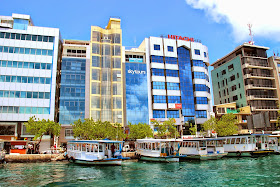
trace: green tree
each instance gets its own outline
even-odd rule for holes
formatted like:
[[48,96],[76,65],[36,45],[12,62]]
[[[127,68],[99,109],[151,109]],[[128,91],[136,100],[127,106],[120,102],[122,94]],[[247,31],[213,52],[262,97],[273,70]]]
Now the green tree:
[[238,128],[237,123],[238,125],[238,120],[237,120],[235,115],[231,113],[230,114],[226,114],[221,117],[221,118],[217,123],[217,127],[216,131],[219,136],[227,136],[232,135],[238,133]]
[[276,124],[279,129],[280,126],[280,110],[278,110],[278,115]]
[[151,125],[145,124],[147,123],[143,123],[133,124],[129,123],[128,128],[129,126],[129,136],[127,136],[131,139],[135,139],[134,140],[138,139],[142,139],[148,137],[153,137],[153,131],[150,126]]
[[190,128],[189,128],[191,135],[196,135],[197,131],[197,125],[192,125],[194,124],[190,123]]
[[86,119],[83,121],[79,119],[80,120],[75,121],[73,125],[72,124],[73,128],[74,137],[77,138],[85,140],[89,140],[94,139],[98,140],[106,138],[114,140],[121,140],[125,138],[126,138],[126,134],[124,133],[123,129],[119,123],[113,124],[107,121],[103,122],[99,120],[95,122],[92,118],[90,119]]
[[212,116],[211,117],[211,118],[203,123],[202,125],[202,129],[205,131],[212,131],[212,130],[216,131],[217,129],[217,119]]
[[160,121],[154,120],[151,121],[154,126],[157,127],[158,131],[157,135],[162,138],[172,138],[179,137],[179,134],[176,127],[175,122],[176,122],[174,118],[171,118],[167,120],[162,123],[158,122]]
[[61,126],[60,124],[55,122],[48,119],[49,120],[42,119],[41,121],[38,117],[38,119],[35,116],[31,117],[29,119],[26,123],[24,123],[26,127],[26,131],[31,134],[34,135],[34,140],[35,140],[39,139],[38,146],[39,149],[40,145],[43,135],[50,134],[52,134],[56,136],[59,136],[61,128]]

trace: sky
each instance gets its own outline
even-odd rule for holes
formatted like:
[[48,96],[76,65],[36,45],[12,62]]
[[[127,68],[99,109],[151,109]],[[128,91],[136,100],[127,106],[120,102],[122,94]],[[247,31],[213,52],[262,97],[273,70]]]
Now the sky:
[[0,15],[10,16],[14,13],[18,13],[31,15],[33,21],[36,26],[51,27],[60,28],[62,39],[69,39],[90,40],[90,26],[95,25],[105,27],[110,17],[117,17],[121,18],[121,25],[123,32],[123,46],[134,47],[139,46],[145,37],[166,35],[171,34],[196,38],[201,40],[203,44],[208,47],[209,53],[210,63],[214,62],[228,53],[241,44],[250,40],[249,32],[247,24],[252,24],[252,28],[255,44],[258,45],[269,47],[268,55],[271,56],[275,52],[280,51],[280,36],[280,22],[278,21],[277,8],[280,4],[280,0],[266,0],[265,3],[261,0],[144,0],[140,1],[126,0],[104,0],[100,1],[92,0],[67,0],[69,1],[59,0],[38,1],[32,0],[1,0]]

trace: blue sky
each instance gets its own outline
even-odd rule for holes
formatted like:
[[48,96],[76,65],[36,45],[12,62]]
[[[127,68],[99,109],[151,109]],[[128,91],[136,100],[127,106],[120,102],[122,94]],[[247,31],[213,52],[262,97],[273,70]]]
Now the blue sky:
[[[212,63],[226,54],[245,41],[249,41],[248,29],[246,25],[239,24],[240,18],[230,11],[224,12],[221,10],[226,10],[227,6],[232,9],[231,3],[238,4],[237,1],[245,2],[240,0],[227,0],[228,4],[224,5],[217,4],[216,0],[148,0],[136,1],[130,0],[105,0],[99,1],[93,0],[65,1],[53,0],[43,1],[1,0],[0,15],[10,16],[13,13],[30,14],[35,25],[39,26],[60,28],[63,39],[71,39],[90,40],[90,26],[95,25],[105,27],[110,17],[120,17],[123,31],[123,46],[138,46],[145,37],[172,34],[193,37],[201,40],[203,44],[207,46],[209,50],[210,63]],[[255,41],[257,45],[266,46],[272,48],[268,52],[269,55],[273,55],[273,50],[280,52],[279,39],[275,40],[274,35],[280,29],[277,27],[272,27],[274,19],[279,18],[270,15],[272,20],[268,18],[262,22],[253,24],[253,31],[256,27]],[[264,8],[262,3],[255,9]],[[271,27],[275,30],[263,31]],[[244,14],[242,20],[249,14]],[[264,25],[267,20],[269,25]],[[255,11],[257,16],[260,13]],[[258,25],[266,26],[264,28]],[[240,13],[237,9],[235,12]],[[249,13],[254,15],[252,11]],[[245,6],[251,6],[246,4]]]

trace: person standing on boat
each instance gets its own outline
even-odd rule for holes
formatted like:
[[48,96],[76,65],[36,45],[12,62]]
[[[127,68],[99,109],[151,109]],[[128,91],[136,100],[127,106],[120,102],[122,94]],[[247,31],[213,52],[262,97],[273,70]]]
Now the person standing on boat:
[[115,146],[113,142],[113,145],[111,147],[112,157],[114,157],[115,150]]

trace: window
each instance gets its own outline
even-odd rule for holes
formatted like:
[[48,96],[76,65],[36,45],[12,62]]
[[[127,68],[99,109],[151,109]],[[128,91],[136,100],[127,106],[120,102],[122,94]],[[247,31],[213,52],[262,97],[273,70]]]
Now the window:
[[224,88],[225,84],[225,81],[223,79],[222,81],[222,85]]
[[194,72],[194,78],[203,79],[207,79],[205,80],[209,81],[209,79],[208,75],[203,72]]
[[234,81],[235,79],[235,75],[232,75],[230,78],[231,81]]
[[195,111],[196,118],[207,118],[207,111]]
[[154,95],[153,97],[154,103],[166,103],[166,96],[158,95]]
[[163,60],[163,56],[153,56],[155,55],[151,56],[151,62],[161,63],[165,62]]
[[[11,81],[19,83],[33,83],[39,83],[39,77],[33,77],[33,80],[35,81],[32,82],[31,78],[29,79],[28,79],[29,77],[13,76],[8,76],[2,75],[0,81],[1,82],[11,82]],[[40,79],[40,83],[43,84],[50,84],[50,80],[52,79],[48,78],[41,77]],[[30,82],[27,81],[29,80]]]
[[165,82],[153,82],[153,89],[165,89]]
[[165,111],[163,110],[153,110],[153,118],[165,118]]
[[239,84],[239,88],[241,88],[240,83]]
[[179,70],[166,70],[166,76],[174,77],[178,77],[179,76],[178,71]]
[[164,70],[162,69],[152,69],[152,75],[159,76],[164,76]]
[[28,54],[33,54],[32,50],[33,51],[36,50],[36,55],[45,55],[52,56],[52,52],[54,51],[50,50],[44,50],[45,52],[46,53],[42,54],[42,49],[38,49],[22,48],[14,47],[0,46],[0,50],[1,49],[3,48],[3,52],[8,53],[13,53]]
[[233,101],[239,100],[238,99],[237,95],[236,94],[234,97],[233,95]]
[[219,75],[217,72],[217,77],[218,79]]
[[232,91],[235,91],[236,89],[236,85],[235,85],[231,87]]
[[168,103],[181,103],[180,100],[180,96],[168,96]]
[[170,64],[177,64],[177,58],[171,57],[165,57],[165,63]]
[[197,66],[206,68],[207,70],[207,65],[201,60],[193,60],[193,66]]
[[173,83],[167,82],[167,90],[180,90],[179,85],[179,83]]
[[224,90],[224,96],[226,96],[226,90]]
[[179,118],[180,117],[179,112],[178,110],[168,110],[167,113],[167,118]]
[[160,45],[154,44],[154,50],[160,50]]
[[237,73],[237,78],[239,78],[239,73]]
[[169,52],[174,52],[173,47],[174,46],[167,46]]
[[70,138],[74,137],[73,129],[67,129],[66,127],[65,132],[65,137],[72,137]]
[[204,57],[207,58],[207,54],[208,53],[204,52]]
[[208,100],[207,97],[196,97],[196,104],[208,104]]
[[200,55],[200,50],[196,49],[194,51],[196,55]]
[[242,99],[242,94],[240,94],[240,99]]
[[222,73],[222,75],[226,74],[226,70],[223,70]]
[[232,64],[228,66],[228,71],[230,71],[234,70],[234,68],[233,64]]
[[[203,84],[195,84],[194,87],[195,87],[195,91],[208,91],[206,92],[210,93],[210,88],[207,86]],[[218,85],[219,87],[219,84]]]

